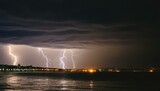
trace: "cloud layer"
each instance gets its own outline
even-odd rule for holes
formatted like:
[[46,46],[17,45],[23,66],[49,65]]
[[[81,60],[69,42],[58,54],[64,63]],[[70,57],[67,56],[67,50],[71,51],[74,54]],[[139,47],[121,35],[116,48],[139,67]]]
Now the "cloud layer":
[[[134,0],[128,1],[95,1],[93,0],[92,2],[83,0],[76,0],[78,1],[71,0],[67,1],[63,0],[50,0],[46,1],[40,0],[38,2],[35,0],[29,0],[25,1],[21,0],[15,2],[15,1],[2,0],[0,3],[0,41],[2,44],[5,43],[22,44],[36,46],[41,46],[61,48],[82,48],[94,46],[104,46],[107,44],[142,44],[149,43],[147,44],[155,43],[159,37],[159,29],[158,23],[160,18],[158,13],[156,11],[160,9],[160,7],[157,5],[158,1],[146,1],[146,4],[143,4],[143,2]],[[136,7],[132,6],[135,5]]]
[[126,23],[105,24],[84,23],[79,22],[75,21],[66,21],[60,22],[41,20],[33,20],[35,19],[30,20],[13,17],[6,17],[1,21],[0,22],[1,23],[0,30],[0,39],[1,43],[23,44],[27,45],[38,46],[54,47],[59,48],[83,48],[93,46],[104,46],[108,44],[136,44],[141,43],[141,44],[149,42],[149,43],[157,40],[159,37],[157,33],[157,28],[153,28],[157,25],[142,24]]
[[[86,59],[80,59],[89,62],[84,64],[90,64],[95,59],[94,63],[99,63],[100,60],[104,66],[108,64],[108,60],[114,64],[120,65],[131,64],[141,64],[145,65],[144,63],[149,64],[158,65],[160,59],[159,55],[160,49],[159,51],[160,42],[159,44],[160,34],[160,15],[159,11],[160,11],[159,0],[147,0],[143,1],[137,0],[92,0],[93,1],[87,0],[15,0],[0,0],[0,44],[4,45],[7,44],[14,44],[27,45],[39,47],[49,47],[62,49],[65,48],[76,48],[80,49],[91,48],[90,53],[86,53]],[[27,47],[24,47],[22,53],[26,54],[26,52],[23,52]],[[29,56],[25,59],[33,58]],[[87,56],[92,53],[94,55]],[[32,56],[32,53],[28,52]],[[0,48],[3,50],[3,47]]]

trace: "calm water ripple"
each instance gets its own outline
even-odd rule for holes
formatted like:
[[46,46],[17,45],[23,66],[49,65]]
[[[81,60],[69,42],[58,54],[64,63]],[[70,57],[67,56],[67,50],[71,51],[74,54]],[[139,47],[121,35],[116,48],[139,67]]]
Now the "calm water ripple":
[[[24,76],[13,74],[0,74],[0,91],[156,91],[156,89],[152,87],[148,87],[147,89],[148,84],[142,85],[139,83],[130,82],[124,81],[103,81],[85,80],[77,80],[62,78],[51,77],[43,76]],[[157,91],[160,91],[160,90],[157,89]]]

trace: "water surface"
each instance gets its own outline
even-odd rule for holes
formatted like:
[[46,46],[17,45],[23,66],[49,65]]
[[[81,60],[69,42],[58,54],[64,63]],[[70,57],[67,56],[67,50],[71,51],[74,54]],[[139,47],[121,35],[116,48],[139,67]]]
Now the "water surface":
[[159,86],[159,82],[141,81],[130,81],[124,80],[126,81],[118,80],[92,80],[74,79],[69,79],[65,77],[60,77],[60,78],[52,76],[44,76],[38,75],[34,76],[29,74],[22,75],[16,74],[0,74],[0,91],[38,91],[76,91],[160,91]]

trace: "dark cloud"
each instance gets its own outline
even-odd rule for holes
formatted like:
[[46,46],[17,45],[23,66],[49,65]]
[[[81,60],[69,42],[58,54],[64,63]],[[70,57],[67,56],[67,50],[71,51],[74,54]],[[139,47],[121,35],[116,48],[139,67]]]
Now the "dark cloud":
[[[9,31],[1,30],[1,37],[0,35],[1,38],[5,38],[8,37],[6,38],[11,37],[15,37],[22,38],[27,36],[32,37],[30,36],[35,36],[39,35],[39,36],[44,34],[44,32],[40,32],[30,31],[21,30]],[[15,32],[16,32],[16,33],[15,34]]]
[[[160,43],[159,44],[160,25],[159,27],[160,21],[160,8],[158,0],[119,0],[102,0],[100,1],[94,0],[46,0],[48,1],[40,0],[8,0],[0,0],[0,44],[21,44],[26,45],[46,47],[63,48],[83,48],[100,47],[104,47],[109,45],[118,46],[130,46],[130,50],[131,54],[127,53],[128,57],[129,58],[125,57],[120,60],[131,60],[132,57],[134,61],[135,60],[150,60],[147,62],[151,62],[151,59],[158,60],[158,56]],[[142,48],[145,48],[139,52],[138,50]],[[152,54],[148,56],[149,51]],[[143,56],[137,56],[141,54]],[[133,49],[138,51],[131,50]],[[149,57],[144,56],[146,55]],[[155,62],[158,63],[158,61]]]
[[157,31],[159,28],[158,26],[153,24],[137,23],[138,24],[132,23],[124,23],[106,24],[102,24],[84,23],[76,21],[67,21],[59,22],[43,20],[36,20],[34,19],[30,20],[8,16],[7,15],[6,20],[4,18],[0,23],[1,23],[0,30],[1,31],[0,36],[1,43],[5,43],[22,44],[42,46],[55,47],[60,47],[61,44],[63,48],[64,47],[67,46],[70,48],[75,47],[73,48],[80,47],[90,47],[90,45],[94,45],[99,46],[109,44],[137,44],[139,43],[144,44],[148,42],[149,43],[157,41],[159,37],[159,32]]
[[45,1],[41,0],[37,1],[38,0],[19,0],[15,1],[5,0],[1,0],[0,8],[6,13],[19,17],[26,18],[43,19],[48,20],[63,21],[72,20],[76,20],[85,22],[98,23],[118,22],[125,21],[131,21],[135,22],[139,21],[144,22],[142,21],[148,22],[159,21],[159,15],[158,11],[160,7],[157,0],[140,0],[142,1],[136,0],[129,0],[131,1],[123,0],[115,0],[109,1],[103,0],[99,1],[95,0],[89,1],[91,0],[75,0],[77,1],[71,0],[68,1],[64,0],[49,0]]

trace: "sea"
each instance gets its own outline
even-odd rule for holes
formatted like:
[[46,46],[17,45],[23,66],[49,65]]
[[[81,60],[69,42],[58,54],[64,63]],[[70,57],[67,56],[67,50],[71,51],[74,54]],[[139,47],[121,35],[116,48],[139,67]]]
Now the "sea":
[[[156,80],[138,80],[132,79],[134,80],[118,79],[114,79],[114,76],[112,80],[108,79],[110,78],[107,79],[107,76],[108,75],[104,76],[106,79],[103,80],[103,78],[99,79],[87,79],[83,78],[79,79],[65,76],[59,76],[54,74],[48,73],[33,73],[35,74],[29,73],[0,73],[0,91],[160,91],[160,81]],[[80,74],[76,74],[78,78],[79,75]],[[66,73],[61,73],[64,74]],[[58,74],[57,72],[56,74]],[[90,76],[89,74],[88,76]]]

